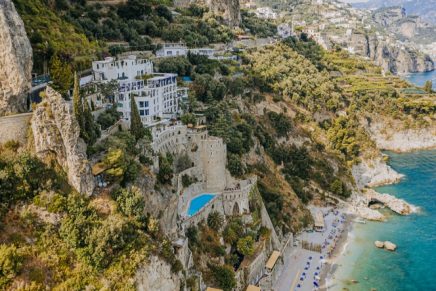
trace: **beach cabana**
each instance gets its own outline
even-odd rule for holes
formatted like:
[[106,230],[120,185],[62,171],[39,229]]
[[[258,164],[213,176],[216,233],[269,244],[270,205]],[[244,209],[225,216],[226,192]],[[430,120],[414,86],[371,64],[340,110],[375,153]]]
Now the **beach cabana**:
[[317,211],[314,218],[315,221],[314,226],[315,231],[321,232],[324,231],[325,226],[324,219],[323,215],[321,211]]
[[280,255],[280,252],[278,251],[273,251],[273,252],[269,258],[266,264],[266,268],[268,272],[271,272],[273,270],[276,263]]
[[253,285],[249,285],[246,290],[247,291],[261,291],[261,288]]

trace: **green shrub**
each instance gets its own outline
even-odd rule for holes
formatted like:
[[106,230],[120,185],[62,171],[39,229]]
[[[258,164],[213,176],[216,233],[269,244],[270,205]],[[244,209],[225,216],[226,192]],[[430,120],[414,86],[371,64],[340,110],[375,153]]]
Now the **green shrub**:
[[254,241],[252,237],[251,236],[247,236],[243,238],[240,238],[237,243],[237,250],[242,254],[245,256],[248,256],[253,255],[255,250],[254,245]]
[[17,275],[20,271],[21,266],[22,262],[22,258],[19,254],[18,249],[13,245],[8,246],[4,244],[0,244],[0,287],[5,287],[7,283]]
[[216,211],[214,211],[210,213],[207,218],[207,223],[210,228],[218,232],[221,228],[222,227],[224,222],[224,218],[222,214]]

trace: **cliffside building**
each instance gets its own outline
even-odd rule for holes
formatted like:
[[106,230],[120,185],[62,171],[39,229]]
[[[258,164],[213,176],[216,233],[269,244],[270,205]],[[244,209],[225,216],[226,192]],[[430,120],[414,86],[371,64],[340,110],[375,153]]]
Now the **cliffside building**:
[[128,56],[128,58],[116,60],[113,58],[106,58],[105,60],[93,62],[92,66],[93,70],[94,82],[106,83],[114,80],[118,81],[119,86],[115,94],[115,99],[118,111],[122,113],[122,117],[126,122],[130,123],[131,108],[130,103],[132,97],[135,97],[140,116],[142,121],[145,126],[150,126],[164,119],[175,118],[181,109],[180,103],[187,99],[187,88],[179,88],[177,84],[177,75],[166,73],[153,73],[153,64],[150,60],[142,59],[138,59],[134,56]]

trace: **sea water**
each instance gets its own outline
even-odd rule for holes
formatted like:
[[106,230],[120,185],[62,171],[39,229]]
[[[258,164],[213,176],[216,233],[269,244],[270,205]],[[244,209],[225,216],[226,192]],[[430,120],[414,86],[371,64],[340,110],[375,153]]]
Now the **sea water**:
[[426,81],[430,80],[433,84],[433,89],[435,89],[436,91],[436,70],[431,72],[417,73],[409,74],[405,76],[405,80],[406,79],[410,82],[418,86],[419,86],[423,87]]
[[[388,153],[391,158],[389,164],[397,171],[406,176],[400,183],[376,188],[378,192],[392,194],[407,201],[412,204],[420,207],[420,213],[407,216],[398,216],[387,209],[382,212],[388,216],[387,222],[368,222],[364,224],[355,223],[351,232],[348,246],[344,254],[338,261],[338,268],[334,274],[333,286],[328,290],[342,290],[346,287],[350,290],[370,290],[374,288],[379,291],[384,290],[436,290],[436,150],[420,151],[404,154]],[[398,249],[394,252],[376,248],[373,242],[377,240],[384,241],[389,240],[397,245]],[[359,282],[354,284],[350,281],[355,280]]]

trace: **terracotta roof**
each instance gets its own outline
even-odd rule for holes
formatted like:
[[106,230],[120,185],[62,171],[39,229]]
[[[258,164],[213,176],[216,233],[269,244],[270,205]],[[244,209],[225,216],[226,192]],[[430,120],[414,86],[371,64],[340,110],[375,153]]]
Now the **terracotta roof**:
[[249,285],[246,290],[247,291],[261,291],[261,288],[253,285]]
[[273,251],[273,252],[268,260],[266,264],[266,268],[270,269],[271,270],[273,269],[280,255],[280,252],[278,251]]

